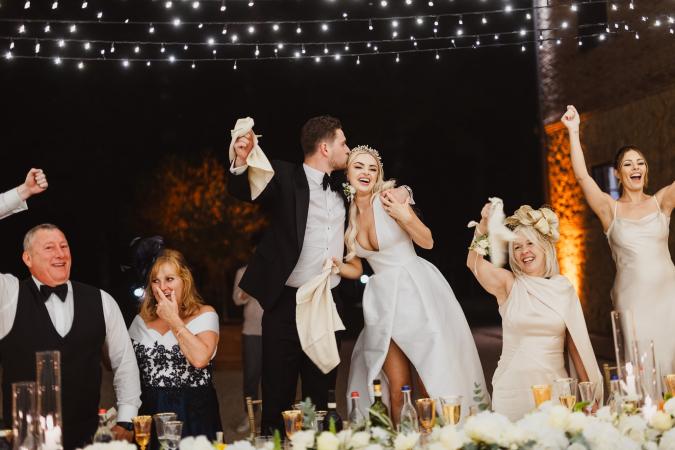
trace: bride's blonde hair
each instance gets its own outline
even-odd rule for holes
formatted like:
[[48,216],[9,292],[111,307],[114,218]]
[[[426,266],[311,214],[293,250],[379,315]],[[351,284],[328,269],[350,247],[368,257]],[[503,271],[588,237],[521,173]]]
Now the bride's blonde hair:
[[[536,210],[528,205],[523,205],[505,220],[505,224],[516,233],[520,232],[529,240],[544,250],[546,260],[544,277],[549,277],[560,274],[555,245],[559,238],[559,219],[553,210],[547,206],[543,206]],[[515,258],[513,249],[514,241],[508,243],[509,263],[512,270],[516,275],[525,275]]]
[[[378,171],[371,195],[370,202],[372,202],[376,196],[383,191],[395,187],[396,183],[394,179],[384,181],[383,167],[379,153],[370,147],[363,145],[355,147],[351,150],[347,161],[347,172],[353,162],[354,158],[362,154],[368,154],[374,158],[378,167]],[[352,198],[348,213],[349,221],[348,226],[345,232],[345,243],[347,250],[346,261],[351,260],[356,254],[356,237],[358,233],[358,225],[357,218],[359,213],[355,202]]]

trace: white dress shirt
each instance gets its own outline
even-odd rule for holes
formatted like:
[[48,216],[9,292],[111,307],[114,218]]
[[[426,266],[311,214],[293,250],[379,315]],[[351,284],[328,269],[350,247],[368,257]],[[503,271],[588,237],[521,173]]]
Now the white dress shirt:
[[[330,188],[323,190],[322,184],[324,173],[307,165],[303,164],[309,187],[310,197],[307,220],[301,253],[294,269],[286,282],[287,286],[298,288],[316,276],[320,275],[325,261],[334,257],[342,260],[344,253],[344,231],[345,209],[342,193],[332,191]],[[235,168],[233,160],[230,170],[232,174],[237,175],[243,174],[248,166],[244,165]],[[335,288],[339,283],[340,279],[339,275],[332,274],[330,287]]]
[[[107,348],[114,376],[113,383],[117,399],[118,421],[131,422],[133,417],[137,415],[141,403],[140,398],[141,393],[139,372],[130,338],[120,310],[114,299],[101,289],[103,311],[106,330],[105,344]],[[13,327],[17,309],[19,290],[19,279],[10,274],[0,274],[0,339],[4,339]],[[52,294],[45,304],[51,320],[58,333],[62,336],[67,335],[72,326],[74,314],[73,288],[68,280],[68,292],[65,301],[61,301],[56,294]],[[21,202],[17,192],[15,198],[12,190],[0,196],[0,218],[5,217],[14,212],[26,209],[25,202]],[[42,284],[33,276],[33,280],[39,288]]]

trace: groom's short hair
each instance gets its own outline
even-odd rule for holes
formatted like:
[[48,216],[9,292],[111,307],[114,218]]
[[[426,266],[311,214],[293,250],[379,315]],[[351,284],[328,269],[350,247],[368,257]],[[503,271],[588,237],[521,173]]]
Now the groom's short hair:
[[336,118],[327,115],[310,118],[304,125],[301,132],[301,143],[303,150],[305,156],[309,156],[315,153],[318,143],[323,140],[328,139],[334,139],[336,130],[343,128],[342,127],[340,120]]

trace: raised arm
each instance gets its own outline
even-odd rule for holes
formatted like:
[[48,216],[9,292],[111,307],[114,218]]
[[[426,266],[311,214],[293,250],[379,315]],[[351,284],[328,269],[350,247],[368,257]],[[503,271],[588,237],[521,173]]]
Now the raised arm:
[[15,188],[0,195],[0,219],[4,218],[10,215],[26,209],[25,201],[32,196],[44,192],[48,186],[46,176],[42,170],[33,168],[29,171],[23,184],[20,185]]
[[260,203],[268,203],[273,200],[278,187],[276,184],[276,176],[272,178],[258,198],[254,201],[252,200],[251,189],[247,174],[248,166],[245,162],[254,147],[253,134],[252,130],[246,135],[238,138],[234,144],[235,158],[231,161],[230,172],[228,179],[228,190],[233,196],[242,201]]
[[591,208],[599,218],[602,224],[604,231],[608,229],[613,219],[613,213],[614,199],[608,194],[602,191],[593,178],[589,175],[586,164],[580,140],[579,126],[580,122],[580,116],[574,106],[568,105],[566,110],[561,119],[562,123],[567,127],[571,147],[570,152],[572,165],[575,176],[583,192],[585,197]]
[[409,235],[415,244],[425,249],[429,249],[433,248],[433,239],[431,231],[418,217],[410,205],[408,197],[404,201],[400,201],[394,196],[393,192],[386,192],[380,197],[384,209]]
[[[485,260],[476,250],[469,249],[466,262],[467,266],[472,272],[481,286],[489,293],[495,296],[499,305],[503,304],[508,297],[514,282],[514,276],[510,271],[495,266],[490,262]],[[487,203],[483,208],[481,214],[481,221],[476,227],[474,237],[474,243],[482,238],[486,240],[487,225],[491,204]]]

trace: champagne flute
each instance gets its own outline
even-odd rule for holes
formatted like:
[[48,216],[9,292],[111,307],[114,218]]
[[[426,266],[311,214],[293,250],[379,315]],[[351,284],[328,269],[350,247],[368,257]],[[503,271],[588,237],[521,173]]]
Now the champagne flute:
[[540,384],[538,385],[532,385],[531,388],[533,395],[536,409],[543,403],[551,400],[551,384]]
[[167,412],[165,413],[157,413],[153,415],[153,417],[157,438],[161,449],[166,449],[166,441],[164,429],[164,423],[168,421],[173,421],[177,420],[177,414],[172,412]]
[[435,423],[436,412],[435,405],[435,401],[430,398],[419,398],[416,402],[420,423],[425,433],[430,433]]
[[576,403],[576,396],[577,380],[572,378],[560,378],[555,381],[556,389],[558,398],[561,404],[567,407],[571,411]]
[[287,410],[282,412],[282,415],[284,423],[286,437],[290,440],[293,434],[298,431],[302,430],[302,421],[303,423],[302,411],[298,410]]
[[446,396],[440,397],[440,401],[442,409],[443,419],[445,424],[451,424],[456,425],[460,421],[461,413],[462,395],[452,395],[450,396]]
[[171,420],[164,423],[164,429],[167,448],[170,450],[176,450],[179,446],[182,435],[182,431],[183,421]]
[[143,415],[141,416],[137,416],[132,419],[133,420],[135,439],[136,442],[142,450],[146,450],[145,449],[150,439],[152,419],[152,416],[148,415]]
[[589,414],[592,412],[595,401],[595,393],[597,385],[596,383],[590,381],[578,382],[580,398],[582,402],[587,402],[589,403],[584,409],[584,413]]

